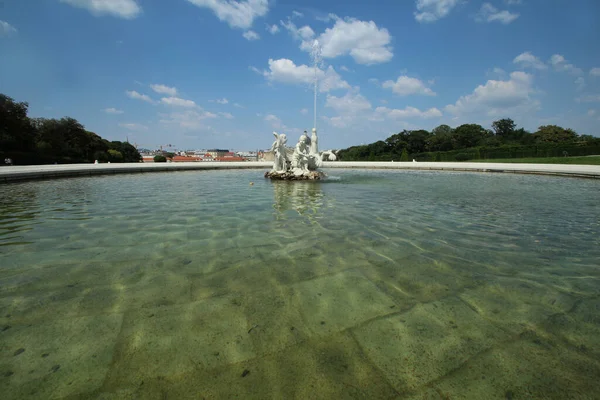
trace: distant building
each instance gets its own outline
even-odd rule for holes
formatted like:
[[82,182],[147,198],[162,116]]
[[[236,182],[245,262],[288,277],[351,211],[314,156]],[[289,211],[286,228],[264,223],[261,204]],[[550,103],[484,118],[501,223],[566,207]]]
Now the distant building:
[[220,157],[224,157],[227,153],[230,153],[229,150],[225,149],[208,149],[210,150],[206,150],[206,153],[210,155],[214,158]]

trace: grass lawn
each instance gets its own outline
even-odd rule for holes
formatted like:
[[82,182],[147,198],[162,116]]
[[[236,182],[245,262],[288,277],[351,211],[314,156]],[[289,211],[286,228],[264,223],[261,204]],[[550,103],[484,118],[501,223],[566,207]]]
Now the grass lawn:
[[521,158],[499,159],[474,160],[470,160],[467,162],[475,162],[498,163],[527,163],[550,164],[568,164],[591,165],[600,165],[600,155],[596,156],[590,156],[568,157],[558,157],[536,158]]

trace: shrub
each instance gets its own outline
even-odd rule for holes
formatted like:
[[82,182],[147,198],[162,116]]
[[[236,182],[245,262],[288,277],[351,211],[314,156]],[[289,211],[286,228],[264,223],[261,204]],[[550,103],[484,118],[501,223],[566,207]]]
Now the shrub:
[[156,155],[154,158],[154,162],[166,162],[167,160],[165,156],[161,155]]
[[455,155],[456,162],[457,161],[466,161],[470,159],[471,158],[470,154],[464,153],[459,153]]

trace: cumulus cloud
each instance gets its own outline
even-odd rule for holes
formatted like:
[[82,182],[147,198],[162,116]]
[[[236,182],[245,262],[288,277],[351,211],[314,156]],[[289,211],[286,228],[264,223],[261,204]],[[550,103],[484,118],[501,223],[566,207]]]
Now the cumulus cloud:
[[217,118],[216,114],[198,109],[196,110],[188,110],[181,112],[175,112],[168,114],[161,114],[162,118],[158,121],[163,124],[175,126],[185,130],[196,130],[209,129],[211,128],[204,123],[204,120],[212,118]]
[[150,97],[144,94],[141,94],[136,91],[126,91],[126,95],[131,98],[134,99],[140,100],[153,104],[154,102]]
[[62,2],[78,8],[86,9],[95,16],[109,15],[125,19],[132,19],[138,16],[142,10],[135,0],[106,0],[102,1],[96,0],[59,0]]
[[371,109],[371,103],[366,98],[356,91],[349,91],[347,94],[341,97],[337,97],[332,95],[327,95],[325,107],[331,108],[341,114],[354,115],[367,111]]
[[377,107],[375,110],[375,114],[388,118],[393,119],[424,118],[434,118],[441,117],[442,113],[439,109],[435,108],[431,108],[427,110],[422,111],[417,108],[408,106],[403,109],[392,109],[385,107]]
[[165,94],[171,96],[176,96],[178,90],[174,87],[170,87],[162,84],[153,84],[149,86],[151,87],[151,89],[157,93],[161,94]]
[[567,72],[574,75],[580,75],[584,72],[581,69],[570,63],[563,56],[559,54],[554,54],[550,59],[550,63],[553,67],[555,71],[562,72]]
[[216,102],[216,103],[224,105],[229,103],[228,99],[227,98],[223,98],[221,99],[211,100],[211,102]]
[[[315,69],[306,65],[296,65],[292,60],[286,59],[279,59],[277,60],[269,59],[269,71],[263,71],[262,74],[271,81],[292,84],[303,84],[307,85],[314,82],[315,73]],[[319,90],[322,92],[339,89],[347,89],[351,86],[342,79],[331,65],[325,70],[317,69],[316,74],[319,84]]]
[[193,108],[197,107],[196,103],[193,101],[171,96],[172,97],[165,97],[161,98],[160,102],[165,105],[176,107]]
[[449,14],[451,10],[461,3],[461,0],[416,0],[416,10],[414,14],[416,20],[423,23],[428,22],[433,22],[445,17]]
[[534,92],[532,75],[519,71],[510,74],[509,80],[489,80],[483,85],[478,86],[471,94],[460,97],[455,104],[447,105],[444,110],[457,116],[465,114],[476,113],[484,113],[489,116],[498,116],[510,113],[529,112],[537,110],[539,106],[539,102],[531,97]]
[[292,36],[294,38],[298,40],[308,40],[314,37],[315,33],[310,26],[306,25],[299,28],[290,20],[286,21],[288,22],[280,21],[280,23]]
[[125,113],[121,110],[114,108],[107,108],[103,110],[103,111],[108,114],[122,114]]
[[593,76],[600,76],[600,68],[596,67],[590,70],[589,74]]
[[[263,119],[270,124],[271,128],[280,131],[287,133],[288,135],[292,133],[297,134],[301,133],[301,130],[297,128],[290,128],[284,124],[280,118],[273,114],[267,114]],[[261,114],[257,114],[257,116],[261,116]]]
[[527,51],[527,52],[522,53],[516,57],[512,62],[519,65],[523,68],[529,68],[541,70],[544,70],[548,68],[546,64],[541,61],[538,57],[534,56],[531,52]]
[[579,97],[575,100],[579,103],[584,102],[600,102],[600,94],[598,95],[587,95]]
[[382,83],[382,87],[388,89],[392,89],[393,93],[403,96],[414,94],[419,94],[433,96],[437,95],[420,80],[416,78],[405,76],[399,76],[396,81],[389,80]]
[[231,113],[225,112],[219,112],[219,115],[224,118],[229,119],[234,119],[234,117]]
[[232,28],[249,29],[252,25],[255,19],[266,15],[269,10],[269,4],[268,0],[244,0],[240,1],[232,0],[186,0],[189,2],[201,8],[208,8],[213,11],[216,16],[222,21],[227,23]]
[[[316,38],[321,48],[321,55],[325,58],[334,58],[340,56],[349,55],[359,64],[369,65],[382,63],[390,61],[393,56],[392,47],[390,46],[391,36],[387,29],[378,27],[374,21],[363,21],[353,18],[347,17],[343,19],[336,17],[334,26],[326,29],[323,33]],[[300,47],[306,51],[312,51],[314,40],[307,33]]]
[[17,29],[13,26],[7,22],[5,21],[0,20],[0,37],[6,36],[10,36],[17,33]]
[[274,25],[267,25],[267,27],[266,28],[269,33],[274,34],[278,33],[280,29],[279,28],[277,24],[272,24]]
[[490,3],[484,3],[475,17],[475,20],[479,22],[499,22],[503,24],[508,24],[514,21],[519,17],[519,13],[512,13],[506,10],[502,11],[499,10]]
[[260,39],[260,38],[259,34],[254,31],[250,30],[248,30],[242,34],[243,37],[250,41],[252,41]]

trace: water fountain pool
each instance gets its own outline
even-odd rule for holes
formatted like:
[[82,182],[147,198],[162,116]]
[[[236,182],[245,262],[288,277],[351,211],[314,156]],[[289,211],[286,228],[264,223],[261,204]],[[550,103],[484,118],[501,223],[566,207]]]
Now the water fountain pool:
[[285,182],[256,179],[257,170],[139,174],[4,184],[0,197],[0,390],[4,398],[230,398],[440,398],[593,398],[600,388],[597,377],[600,372],[600,272],[600,206],[596,200],[600,181],[524,175],[447,172],[352,170],[326,170],[330,179],[320,182]]

